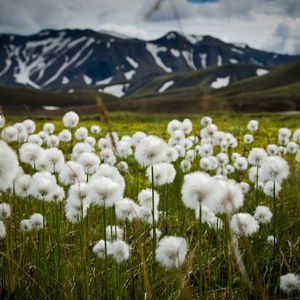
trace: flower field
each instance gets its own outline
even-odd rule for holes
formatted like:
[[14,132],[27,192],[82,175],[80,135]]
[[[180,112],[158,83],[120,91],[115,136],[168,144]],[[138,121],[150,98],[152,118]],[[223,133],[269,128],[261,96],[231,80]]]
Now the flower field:
[[35,120],[0,116],[0,299],[264,299],[294,299],[300,296],[300,115],[261,115],[215,114],[208,116],[193,115],[188,118],[164,116],[140,116],[129,114],[113,114],[111,124],[100,122],[98,117],[82,118],[74,112],[68,112],[61,118]]

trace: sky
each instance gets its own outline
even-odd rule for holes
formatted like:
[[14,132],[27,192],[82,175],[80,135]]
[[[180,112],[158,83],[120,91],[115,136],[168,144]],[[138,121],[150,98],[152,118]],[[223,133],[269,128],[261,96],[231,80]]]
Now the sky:
[[186,34],[209,35],[219,38],[226,42],[245,43],[255,48],[281,53],[300,54],[300,0],[160,0],[31,0],[0,0],[0,33],[33,34],[44,29],[57,29],[74,28],[113,31],[129,36],[149,40],[157,38],[170,31],[181,31]]

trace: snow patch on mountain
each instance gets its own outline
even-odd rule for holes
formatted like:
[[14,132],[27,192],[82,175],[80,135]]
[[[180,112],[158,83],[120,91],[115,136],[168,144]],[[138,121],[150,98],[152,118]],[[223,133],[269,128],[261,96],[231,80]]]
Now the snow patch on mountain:
[[177,58],[181,57],[180,56],[180,51],[172,48],[171,47],[170,51],[173,56]]
[[119,98],[123,96],[124,96],[125,92],[123,91],[125,86],[126,85],[121,84],[118,84],[110,86],[104,88],[103,91],[105,93],[113,95]]
[[62,84],[64,85],[69,83],[71,81],[67,78],[69,77],[64,76],[62,80]]
[[183,52],[182,50],[182,54],[186,61],[189,67],[194,70],[198,70],[197,69],[194,64],[193,59],[193,53],[189,51],[184,50]]
[[170,73],[172,72],[172,69],[166,66],[165,65],[162,60],[158,55],[159,52],[166,52],[167,50],[167,48],[165,47],[160,47],[152,43],[146,43],[146,47],[147,51],[149,51],[153,57],[157,65],[162,68],[165,72]]
[[238,49],[234,47],[230,49],[232,50],[232,51],[241,55],[244,55],[244,51],[240,49]]
[[236,59],[231,58],[229,59],[230,63],[235,64],[239,63],[238,62],[238,60]]
[[217,64],[218,66],[222,66],[222,57],[223,56],[219,55],[217,57]]
[[202,68],[206,68],[207,66],[207,53],[200,53],[201,63]]
[[88,75],[84,74],[83,75],[83,79],[85,83],[85,84],[90,85],[91,85],[92,81],[92,77],[91,79]]
[[211,87],[215,89],[216,89],[220,88],[225,87],[229,84],[230,80],[230,76],[229,76],[222,78],[217,78],[213,83],[212,81]]
[[130,63],[132,67],[136,69],[136,67],[137,69],[139,65],[138,64],[133,58],[126,56],[126,60]]
[[132,71],[125,72],[124,75],[127,80],[131,80],[136,73],[136,71],[134,70],[130,70]]
[[260,68],[256,70],[256,74],[257,76],[261,76],[265,75],[269,73],[269,70],[265,69],[262,69]]
[[108,77],[110,78],[107,78],[103,80],[97,81],[96,83],[97,87],[99,85],[104,85],[108,84],[112,81],[113,77]]
[[158,93],[162,93],[164,92],[174,84],[174,81],[172,80],[170,81],[165,82],[160,88],[159,87]]

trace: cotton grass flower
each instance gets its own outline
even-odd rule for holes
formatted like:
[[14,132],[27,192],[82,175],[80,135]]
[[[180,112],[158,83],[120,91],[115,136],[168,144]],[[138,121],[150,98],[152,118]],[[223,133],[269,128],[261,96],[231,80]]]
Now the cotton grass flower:
[[26,131],[27,131],[28,134],[30,134],[34,133],[36,129],[36,125],[34,121],[30,119],[26,119],[28,120],[24,120],[23,123],[24,126]]
[[209,116],[205,116],[201,118],[200,123],[202,127],[206,127],[211,124],[212,124],[212,118],[209,117]]
[[100,240],[94,245],[93,250],[92,250],[94,254],[95,254],[100,258],[102,259],[105,258],[105,243],[107,248],[107,253],[110,254],[111,252],[111,242],[105,242],[104,240]]
[[31,184],[31,176],[27,174],[22,174],[24,175],[19,176],[16,178],[14,183],[15,191],[16,195],[22,198],[28,197],[29,195],[29,191]]
[[70,111],[65,114],[62,119],[64,126],[68,128],[72,128],[76,127],[79,121],[79,117],[78,114],[72,111]]
[[92,125],[90,129],[90,132],[96,135],[100,134],[101,133],[101,129],[100,126],[96,125]]
[[11,214],[11,208],[9,204],[5,203],[0,203],[0,220],[3,220],[9,218]]
[[184,176],[184,180],[181,191],[183,203],[188,208],[194,209],[194,210],[199,208],[199,206],[206,206],[212,211],[214,211],[218,204],[221,197],[220,189],[218,185],[218,182],[207,174],[202,172],[194,172]]
[[273,215],[272,214],[269,208],[265,206],[257,206],[255,210],[254,217],[260,224],[266,224],[270,223],[271,220]]
[[1,113],[0,115],[0,128],[3,128],[5,125],[5,118]]
[[6,144],[5,142],[0,140],[0,190],[4,191],[5,190],[9,187],[10,187],[17,174],[18,168],[18,161],[17,156],[13,149]]
[[290,142],[288,143],[286,149],[287,147],[287,152],[292,154],[296,154],[297,150],[298,152],[299,146],[297,143],[293,142]]
[[180,164],[181,168],[183,172],[187,172],[190,171],[190,170],[192,166],[190,161],[186,159],[185,159],[181,161]]
[[294,142],[298,143],[299,145],[300,141],[300,129],[297,129],[293,134],[293,138]]
[[54,173],[60,171],[63,166],[65,162],[64,156],[62,151],[59,149],[55,147],[51,147],[53,148],[46,149],[44,152],[45,158],[47,161],[49,165],[49,169],[48,167],[49,172]]
[[154,185],[156,185],[160,186],[165,184],[169,184],[173,182],[176,175],[176,171],[173,165],[169,163],[158,163],[160,164],[156,164],[152,167],[148,167],[146,171],[146,173],[147,177],[150,182],[152,181],[152,168],[153,168],[153,179]]
[[250,120],[247,125],[247,129],[251,131],[257,131],[259,126],[259,122],[256,120]]
[[139,217],[138,216],[139,207],[133,200],[128,198],[124,198],[116,203],[115,210],[116,215],[117,219],[122,220],[127,220],[130,222],[131,222]]
[[244,157],[240,157],[236,158],[236,159],[234,163],[234,168],[237,170],[242,171],[246,170],[248,166],[248,162],[246,158]]
[[140,164],[143,166],[150,166],[161,162],[164,161],[165,157],[165,151],[166,147],[167,147],[165,143],[162,139],[155,136],[146,136],[136,147],[135,154],[135,158],[138,162]]
[[248,162],[252,165],[257,166],[261,166],[261,165],[266,158],[267,158],[267,154],[265,150],[261,148],[252,148],[249,153],[248,160]]
[[106,227],[106,236],[107,240],[113,241],[113,240],[117,239],[122,240],[124,235],[124,230],[120,227],[116,225],[110,225]]
[[159,203],[159,194],[155,191],[152,191],[152,189],[143,189],[138,195],[138,200],[141,206],[149,209],[150,211],[152,208],[152,192],[153,192],[154,200],[154,207],[157,208]]
[[38,231],[39,230],[43,229],[43,226],[46,224],[45,219],[40,213],[35,213],[31,215],[29,219],[32,226],[32,229],[34,229]]
[[45,123],[43,127],[43,131],[45,132],[49,135],[53,133],[55,129],[55,127],[53,123]]
[[267,243],[271,245],[273,245],[277,243],[277,241],[276,237],[272,236],[274,235],[269,235],[267,238]]
[[89,175],[94,174],[97,169],[100,163],[100,159],[96,154],[92,153],[82,153],[78,158],[78,163],[80,163],[85,173]]
[[88,135],[88,131],[87,128],[83,127],[78,128],[75,132],[75,138],[80,141],[84,140]]
[[280,289],[284,292],[288,294],[298,291],[300,291],[300,276],[294,273],[288,273],[286,274],[281,276],[280,279]]
[[241,236],[250,236],[254,234],[258,231],[259,227],[259,224],[256,219],[249,214],[247,213],[237,213],[232,216],[230,223],[230,227],[231,229],[236,235]]
[[263,163],[261,166],[261,170],[260,174],[263,181],[275,181],[280,182],[288,177],[289,173],[289,168],[287,162],[282,158],[278,156],[269,156]]
[[175,119],[175,120],[170,121],[167,126],[167,132],[172,136],[175,132],[176,131],[181,131],[181,132],[183,131],[182,124],[180,121]]
[[41,146],[43,143],[43,141],[38,134],[33,134],[29,136],[27,140],[28,143],[37,144],[35,145]]
[[72,161],[67,161],[62,167],[59,174],[59,178],[60,182],[66,185],[71,185],[80,182],[85,181],[85,175],[84,171],[82,167],[79,163]]
[[59,140],[62,142],[67,143],[71,141],[72,140],[72,136],[71,132],[67,129],[65,129],[61,131],[60,132],[58,136]]
[[6,229],[4,224],[3,221],[0,220],[0,239],[1,239],[5,238],[6,234]]
[[147,136],[144,132],[138,131],[136,132],[132,135],[132,139],[133,145],[137,146],[140,142],[143,139]]
[[121,240],[117,240],[113,242],[112,243],[110,249],[110,253],[116,261],[117,263],[121,263],[129,259],[130,253],[130,249],[127,243]]
[[185,261],[188,249],[188,245],[185,239],[180,237],[170,236],[169,236],[162,238],[159,242],[156,250],[155,257],[157,262],[167,269],[176,268],[180,267],[184,262]]
[[281,184],[279,182],[275,182],[275,184],[274,185],[274,181],[267,181],[263,186],[263,191],[265,194],[266,195],[272,197],[275,195],[276,196],[278,195],[282,188]]
[[245,134],[243,138],[245,144],[252,144],[254,142],[254,138],[253,135],[249,134]]
[[31,223],[30,219],[23,219],[22,221],[21,219],[20,226],[21,231],[26,232],[27,232],[31,230],[32,230],[32,223]]
[[18,137],[18,131],[15,127],[11,126],[8,126],[3,129],[1,133],[1,138],[7,142],[7,143],[11,143],[12,142],[17,141]]
[[91,202],[99,206],[111,207],[123,198],[123,192],[118,183],[111,179],[106,177],[100,177],[98,178],[94,178],[90,181],[87,195],[87,199]]

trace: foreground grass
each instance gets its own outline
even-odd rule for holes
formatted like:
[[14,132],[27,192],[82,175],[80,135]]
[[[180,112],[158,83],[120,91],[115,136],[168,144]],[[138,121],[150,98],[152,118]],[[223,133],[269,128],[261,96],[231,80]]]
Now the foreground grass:
[[[30,197],[22,199],[13,194],[3,194],[0,200],[11,204],[12,216],[7,221],[7,237],[0,241],[0,250],[1,298],[36,299],[89,299],[174,299],[178,298],[187,299],[261,299],[264,295],[260,289],[261,284],[267,298],[283,298],[288,297],[279,290],[279,277],[289,272],[299,273],[300,269],[300,191],[299,168],[292,155],[286,155],[290,165],[291,174],[276,200],[278,237],[276,251],[266,240],[273,230],[270,224],[264,225],[259,232],[249,239],[239,239],[239,247],[246,270],[247,277],[242,276],[230,248],[230,240],[227,226],[214,230],[205,224],[199,227],[199,222],[195,218],[194,212],[185,208],[181,200],[181,190],[184,173],[178,162],[174,164],[177,174],[173,184],[155,188],[160,196],[159,210],[165,210],[165,202],[167,198],[169,208],[167,222],[162,217],[157,225],[164,235],[173,235],[185,237],[189,245],[189,253],[185,264],[178,269],[166,270],[158,265],[154,274],[152,267],[152,249],[151,226],[138,221],[130,222],[117,221],[117,224],[125,229],[126,235],[125,240],[130,244],[131,252],[129,261],[118,264],[111,258],[106,261],[100,259],[92,253],[92,248],[97,241],[103,238],[103,208],[93,206],[89,209],[87,217],[77,224],[70,224],[64,216],[64,204],[44,203]],[[265,147],[269,144],[277,142],[277,130],[281,127],[287,127],[293,130],[300,127],[299,115],[283,115],[269,114],[242,115],[227,113],[216,113],[211,115],[219,129],[230,132],[239,140],[239,146],[235,151],[247,157],[250,147],[245,146],[242,142],[248,120],[257,119],[260,123],[260,128],[255,137],[255,141],[252,147]],[[182,119],[187,116],[194,122],[193,135],[200,135],[200,115],[179,116],[167,115],[162,116],[113,113],[111,117],[113,128],[120,136],[130,135],[139,130],[168,139],[166,129],[168,122],[174,118]],[[151,184],[146,178],[144,169],[130,156],[127,160],[130,172],[123,174],[126,184],[125,196],[137,200],[138,193],[145,188],[151,188]],[[274,198],[265,196],[260,190],[257,196],[252,184],[250,190],[246,195],[245,204],[241,211],[253,214],[257,202],[272,208]],[[47,219],[44,231],[21,232],[19,228],[20,221],[36,212],[43,213]],[[95,117],[82,118],[79,125],[89,128],[92,124],[99,124],[102,128],[102,136],[106,133],[105,125]],[[60,119],[45,119],[41,117],[37,122],[37,131],[41,130],[44,122],[53,122],[56,127],[55,134],[64,128]],[[239,181],[248,181],[248,172],[236,172],[229,176]],[[112,209],[106,209],[107,224],[115,224],[116,220]],[[198,157],[193,163],[190,172],[200,170]],[[62,150],[67,156],[70,151],[69,145],[63,145]],[[32,174],[33,170],[28,165],[23,165],[25,171]],[[199,232],[201,236],[201,260],[199,256]],[[9,117],[8,124],[21,120]],[[226,215],[221,216],[226,226]]]

